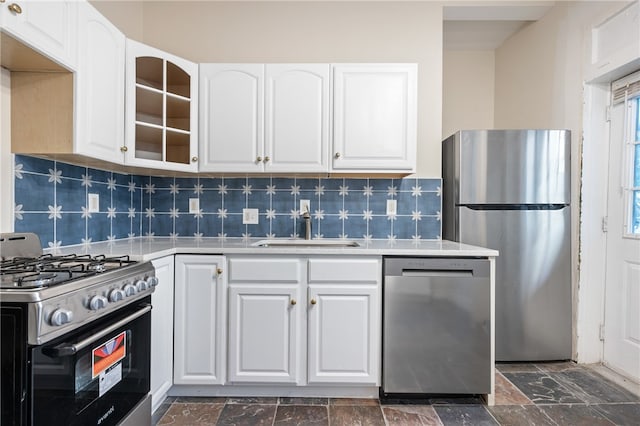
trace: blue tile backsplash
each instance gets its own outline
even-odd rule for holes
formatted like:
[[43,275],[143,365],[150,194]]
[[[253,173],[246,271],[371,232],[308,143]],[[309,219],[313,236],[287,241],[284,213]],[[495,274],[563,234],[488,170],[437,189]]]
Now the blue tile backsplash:
[[[37,232],[45,248],[142,236],[243,238],[254,237],[292,237],[304,235],[303,221],[298,211],[300,199],[311,200],[312,238],[340,238],[402,240],[432,240],[441,238],[441,179],[406,178],[400,179],[244,177],[162,177],[130,175],[78,166],[27,156],[15,155],[15,232]],[[251,225],[242,224],[243,208],[259,209],[259,224]],[[99,211],[89,211],[88,194],[99,194]],[[386,204],[389,199],[397,199],[397,215],[386,215]],[[189,214],[190,199],[199,199],[199,211]]]

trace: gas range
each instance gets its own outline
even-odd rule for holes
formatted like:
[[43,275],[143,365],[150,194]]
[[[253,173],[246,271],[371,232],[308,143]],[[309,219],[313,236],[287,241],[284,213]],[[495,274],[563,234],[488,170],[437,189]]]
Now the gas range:
[[29,344],[39,345],[105,316],[133,302],[150,295],[158,283],[153,266],[150,262],[131,261],[128,256],[113,257],[70,254],[62,256],[43,254],[39,239],[35,234],[26,233],[0,234],[0,301],[3,305],[20,304],[27,307],[27,340]]

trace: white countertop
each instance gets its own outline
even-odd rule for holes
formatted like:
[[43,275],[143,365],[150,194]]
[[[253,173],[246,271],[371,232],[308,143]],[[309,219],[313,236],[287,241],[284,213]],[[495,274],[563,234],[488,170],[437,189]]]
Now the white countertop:
[[452,257],[467,256],[490,257],[498,256],[498,251],[490,249],[445,240],[421,241],[401,240],[392,242],[385,240],[354,240],[361,246],[357,247],[311,247],[307,246],[265,247],[256,247],[251,245],[263,239],[253,238],[246,240],[239,238],[228,238],[224,240],[218,238],[168,237],[136,237],[136,238],[94,243],[83,245],[68,246],[44,251],[59,254],[68,254],[73,253],[80,254],[129,255],[133,260],[146,261],[174,254],[273,254],[283,255],[287,254],[298,255],[384,255]]

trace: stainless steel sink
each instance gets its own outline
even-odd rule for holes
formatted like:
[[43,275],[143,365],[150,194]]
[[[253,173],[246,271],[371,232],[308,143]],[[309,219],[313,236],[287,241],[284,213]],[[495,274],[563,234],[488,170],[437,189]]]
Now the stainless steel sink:
[[298,239],[292,239],[282,238],[280,239],[269,239],[261,240],[252,244],[255,247],[359,247],[359,245],[356,241],[339,239],[316,239],[312,240]]

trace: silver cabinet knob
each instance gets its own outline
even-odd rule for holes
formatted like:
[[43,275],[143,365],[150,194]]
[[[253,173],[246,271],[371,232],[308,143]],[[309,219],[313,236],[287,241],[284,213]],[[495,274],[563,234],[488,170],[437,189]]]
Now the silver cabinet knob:
[[73,312],[66,309],[60,308],[55,310],[52,314],[49,322],[53,326],[59,326],[63,325],[72,321],[73,317]]
[[96,295],[91,298],[89,302],[89,308],[94,311],[97,310],[105,308],[108,304],[109,303],[106,297],[100,295]]
[[335,154],[335,158],[337,159],[341,157],[341,156],[340,152],[336,152]]

